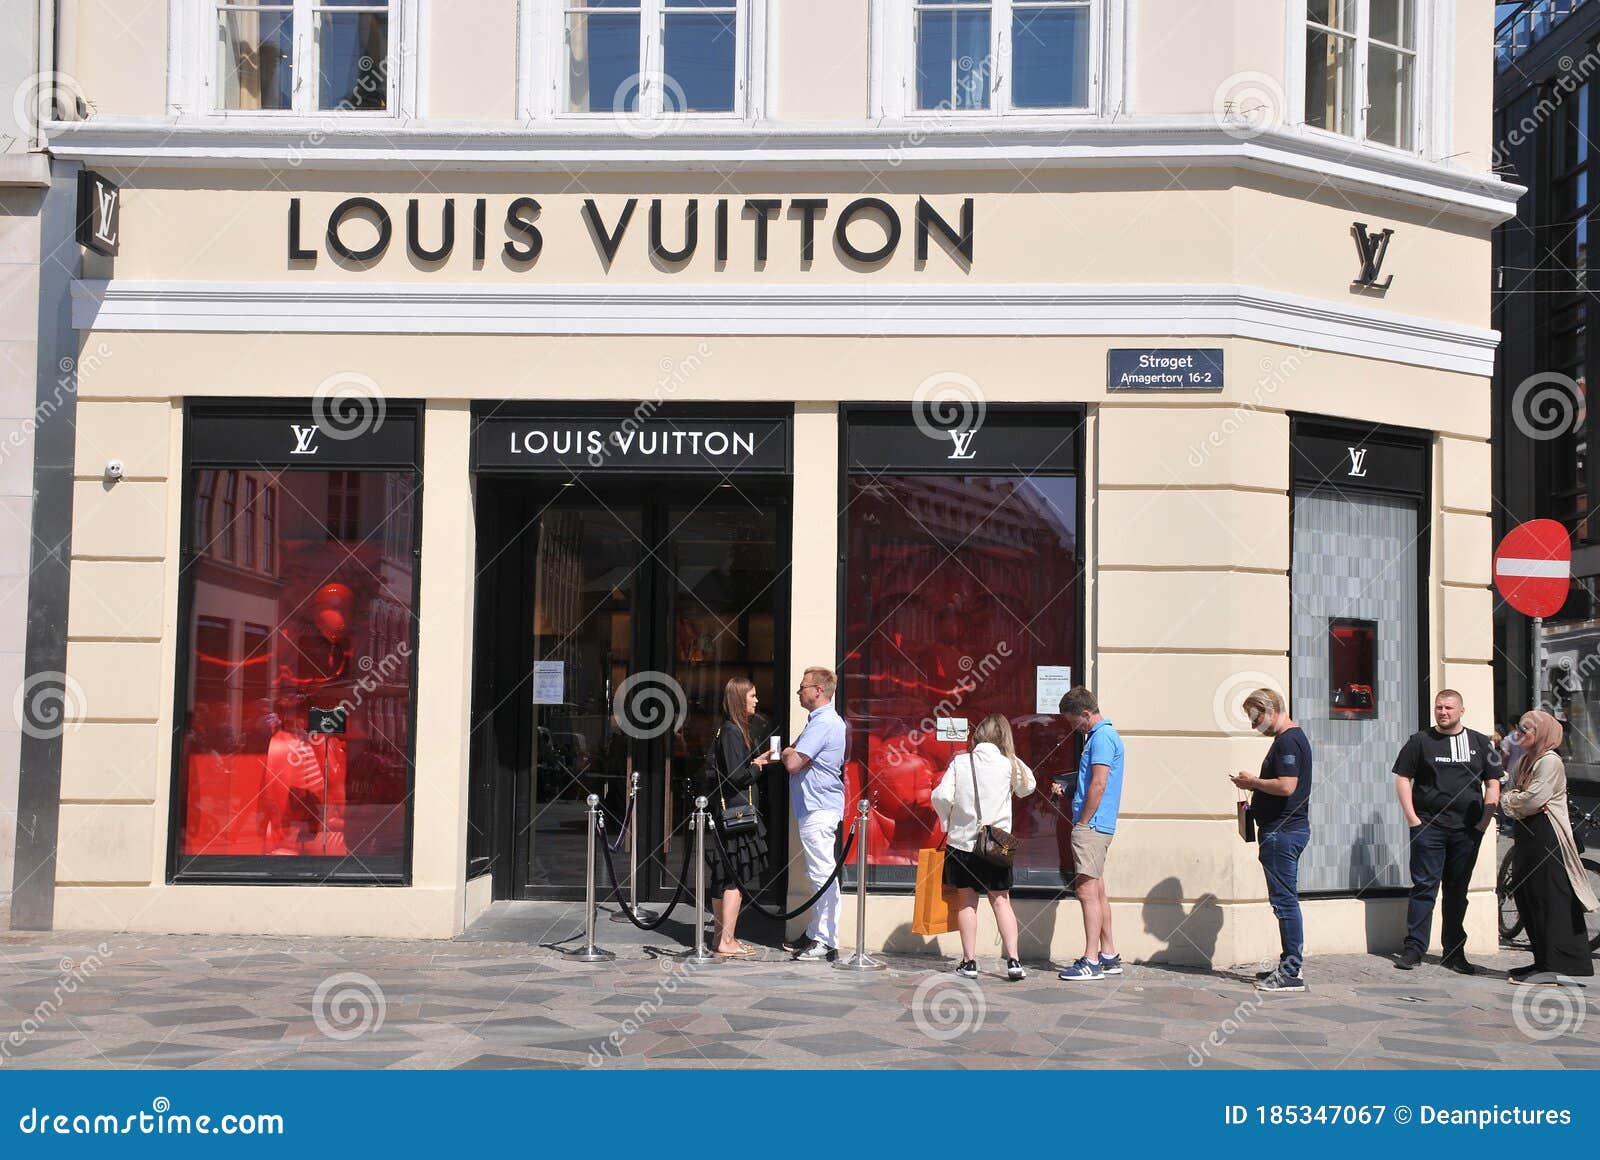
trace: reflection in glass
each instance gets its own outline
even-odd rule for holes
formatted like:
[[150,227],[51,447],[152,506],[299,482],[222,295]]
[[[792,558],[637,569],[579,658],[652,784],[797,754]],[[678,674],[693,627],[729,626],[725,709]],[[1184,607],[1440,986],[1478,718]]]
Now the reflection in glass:
[[637,3],[619,3],[614,0],[589,0],[569,7],[566,28],[568,71],[568,112],[637,112],[640,98],[641,48],[641,11]]
[[875,800],[869,833],[869,861],[875,882],[912,882],[919,849],[938,844],[941,834],[929,795],[960,746],[935,740],[935,717],[956,716],[975,722],[990,712],[1003,713],[1013,725],[1019,756],[1035,770],[1044,791],[1014,804],[1015,831],[1023,841],[1015,862],[1017,884],[1060,886],[1070,861],[1070,825],[1064,805],[1048,793],[1052,777],[1074,774],[1077,748],[1068,728],[1054,711],[1036,712],[1037,666],[1073,666],[1078,654],[1077,480],[1067,476],[855,476],[849,484],[845,683],[842,704],[852,732],[846,800],[855,801],[864,777]]
[[225,110],[285,110],[292,107],[294,20],[291,5],[261,5],[242,1],[217,6],[217,34],[218,52],[217,75],[219,107]]
[[1086,4],[1017,4],[1013,7],[1011,49],[1011,105],[1020,108],[1082,108],[1089,104],[1089,10]]
[[[309,855],[360,859],[404,854],[410,714],[415,473],[370,471],[343,473],[223,469],[191,472],[196,522],[182,747],[181,852],[186,855]],[[356,520],[349,536],[334,536],[322,521],[335,475],[357,495],[341,504]],[[310,733],[310,710],[344,708],[347,726],[342,736]],[[239,527],[215,527],[224,508],[206,495],[238,495],[242,481],[248,511],[225,517]],[[260,546],[258,551],[232,552],[238,531]]]
[[959,4],[930,0],[916,5],[915,24],[918,109],[988,109],[994,68],[991,56],[991,11],[987,0]]
[[373,4],[368,1],[361,11],[324,11],[319,14],[319,108],[326,110],[382,110],[388,107],[389,60],[389,18],[386,4]]
[[735,85],[737,54],[737,8],[732,2],[717,3],[712,0],[668,0],[663,17],[663,70],[666,80],[662,106],[669,112],[729,112],[735,108]]

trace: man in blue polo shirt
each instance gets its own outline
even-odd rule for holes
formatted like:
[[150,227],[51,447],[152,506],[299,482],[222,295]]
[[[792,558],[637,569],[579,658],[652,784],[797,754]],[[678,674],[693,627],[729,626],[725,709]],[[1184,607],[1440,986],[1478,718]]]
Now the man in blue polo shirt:
[[[1106,858],[1116,827],[1124,769],[1124,743],[1111,722],[1102,716],[1094,693],[1080,685],[1068,691],[1061,699],[1060,711],[1071,727],[1085,736],[1072,807],[1071,845],[1075,869],[1075,895],[1080,903],[1085,931],[1084,956],[1058,974],[1065,981],[1097,981],[1106,975],[1122,975],[1123,963],[1115,949],[1111,913],[1103,880]],[[1053,792],[1058,797],[1064,793],[1060,782],[1054,783]]]

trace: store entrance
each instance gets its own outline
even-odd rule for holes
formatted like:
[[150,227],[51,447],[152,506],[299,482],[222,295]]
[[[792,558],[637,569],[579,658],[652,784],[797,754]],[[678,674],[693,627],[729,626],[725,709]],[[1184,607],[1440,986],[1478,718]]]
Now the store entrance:
[[[671,895],[684,864],[690,796],[720,717],[724,685],[735,675],[753,680],[771,732],[787,732],[788,496],[778,480],[729,482],[726,476],[679,475],[665,478],[480,479],[479,702],[474,789],[491,807],[473,810],[475,824],[488,825],[496,898],[581,898],[585,874],[587,794],[599,794],[619,874],[626,878],[630,849],[625,835],[630,779],[638,773],[639,895],[654,900]],[[763,785],[762,808],[772,818],[788,808],[781,771],[774,770]],[[769,825],[775,867],[783,867],[785,825]],[[761,898],[780,899],[785,885],[776,874]]]

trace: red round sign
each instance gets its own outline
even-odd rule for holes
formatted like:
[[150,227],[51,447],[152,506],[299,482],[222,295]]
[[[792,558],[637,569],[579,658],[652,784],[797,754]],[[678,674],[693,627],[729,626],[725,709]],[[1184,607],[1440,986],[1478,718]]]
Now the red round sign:
[[1555,614],[1565,602],[1570,588],[1571,548],[1569,532],[1560,522],[1547,519],[1527,521],[1511,530],[1500,543],[1494,558],[1494,582],[1501,595],[1518,612],[1531,617],[1547,617]]

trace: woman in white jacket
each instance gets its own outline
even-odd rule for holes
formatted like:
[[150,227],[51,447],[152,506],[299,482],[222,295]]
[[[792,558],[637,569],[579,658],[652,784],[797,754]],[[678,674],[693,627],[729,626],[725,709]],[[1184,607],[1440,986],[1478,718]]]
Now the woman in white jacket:
[[956,972],[968,978],[976,978],[977,892],[988,894],[1001,937],[1008,979],[1015,981],[1026,977],[1018,953],[1018,924],[1008,896],[1013,882],[1012,869],[971,856],[980,825],[1012,830],[1012,798],[1031,795],[1037,786],[1031,769],[1015,755],[1012,731],[1006,718],[996,714],[986,717],[973,732],[971,752],[957,755],[932,793],[932,804],[948,835],[943,883],[959,891],[958,925],[963,955]]

